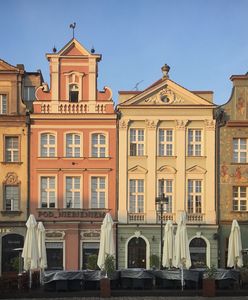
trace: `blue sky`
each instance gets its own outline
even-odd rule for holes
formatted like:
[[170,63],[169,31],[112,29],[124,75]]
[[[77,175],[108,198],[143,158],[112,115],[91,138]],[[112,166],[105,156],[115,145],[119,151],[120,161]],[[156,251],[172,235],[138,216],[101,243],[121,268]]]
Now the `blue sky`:
[[112,88],[115,102],[117,99],[119,90],[133,90],[136,84],[141,81],[139,85],[140,91],[163,76],[160,69],[165,62],[171,66],[170,78],[181,85],[190,90],[214,90],[214,102],[218,104],[224,104],[230,97],[232,85],[229,79],[232,74],[245,74],[248,70],[248,41],[247,34],[248,0],[242,0],[121,0],[23,0],[9,0],[0,2],[1,15],[0,22],[0,58],[14,65],[23,63],[27,71],[34,71],[41,68],[45,81],[49,81],[48,63],[45,57],[45,53],[51,52],[54,44],[59,51],[71,38],[72,33],[69,27],[69,23],[76,22],[75,36],[89,51],[93,45],[97,53],[101,53],[103,58],[99,66],[99,76],[98,87],[100,91],[105,85]]

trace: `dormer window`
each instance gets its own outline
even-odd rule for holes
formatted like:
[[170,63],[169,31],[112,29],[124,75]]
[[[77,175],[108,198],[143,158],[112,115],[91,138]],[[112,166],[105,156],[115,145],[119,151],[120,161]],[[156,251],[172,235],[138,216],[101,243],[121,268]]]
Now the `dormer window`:
[[69,101],[72,102],[78,102],[79,98],[79,89],[77,84],[70,84],[69,89]]

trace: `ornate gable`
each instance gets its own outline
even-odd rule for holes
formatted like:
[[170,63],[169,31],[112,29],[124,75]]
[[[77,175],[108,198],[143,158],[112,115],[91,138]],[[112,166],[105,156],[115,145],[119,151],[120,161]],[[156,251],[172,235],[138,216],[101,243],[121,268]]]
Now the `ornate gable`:
[[177,170],[174,168],[168,165],[164,165],[160,167],[160,168],[156,171],[160,173],[171,174],[176,174]]
[[206,100],[177,84],[168,78],[164,78],[163,80],[158,81],[158,83],[153,85],[137,95],[126,101],[120,104],[120,106],[133,105],[149,105],[169,106],[198,105],[211,106],[215,105],[211,102]]
[[0,59],[0,71],[6,71],[19,72],[19,69],[16,67],[11,65],[3,60]]

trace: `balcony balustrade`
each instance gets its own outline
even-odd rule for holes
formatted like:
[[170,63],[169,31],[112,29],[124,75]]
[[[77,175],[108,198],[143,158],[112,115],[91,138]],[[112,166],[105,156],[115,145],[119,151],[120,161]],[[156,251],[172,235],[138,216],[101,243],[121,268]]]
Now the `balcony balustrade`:
[[129,223],[144,223],[145,221],[145,213],[129,213],[128,215],[128,219]]
[[60,101],[56,103],[54,103],[40,102],[40,113],[45,114],[53,113],[68,114],[75,114],[100,113],[105,113],[106,111],[106,103],[98,103],[96,104],[92,103],[88,104],[80,102],[76,103],[69,102],[65,101]]

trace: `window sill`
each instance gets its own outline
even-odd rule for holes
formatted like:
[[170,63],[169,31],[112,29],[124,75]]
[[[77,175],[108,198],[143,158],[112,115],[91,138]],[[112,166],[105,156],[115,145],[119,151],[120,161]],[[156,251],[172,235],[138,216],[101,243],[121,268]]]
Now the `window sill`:
[[134,156],[129,155],[128,157],[131,159],[134,158],[134,159],[137,158],[142,158],[140,159],[145,158],[143,159],[148,158],[148,155],[142,155],[138,156],[140,155]]
[[1,211],[1,214],[4,216],[18,216],[22,214],[22,211]]
[[248,162],[232,162],[229,164],[234,165],[248,165]]
[[247,214],[248,213],[247,209],[246,211],[242,210],[233,210],[232,213],[240,213],[238,214],[243,213],[241,214],[246,213]]
[[52,157],[46,156],[48,157],[44,157],[38,156],[40,157],[36,157],[40,160],[47,160],[45,159],[52,160],[56,160],[60,158],[58,157]]
[[200,156],[194,155],[188,156],[190,155],[185,156],[188,158],[205,158],[207,157],[202,155]]
[[112,158],[110,157],[88,157],[88,160],[109,160]]
[[173,155],[157,155],[157,158],[177,158],[177,156]]
[[64,157],[58,157],[58,159],[71,160],[83,160],[86,158],[84,157],[68,157],[62,156]]
[[3,161],[0,163],[6,165],[9,164],[13,164],[11,165],[15,164],[20,165],[24,163],[22,162],[10,162]]

